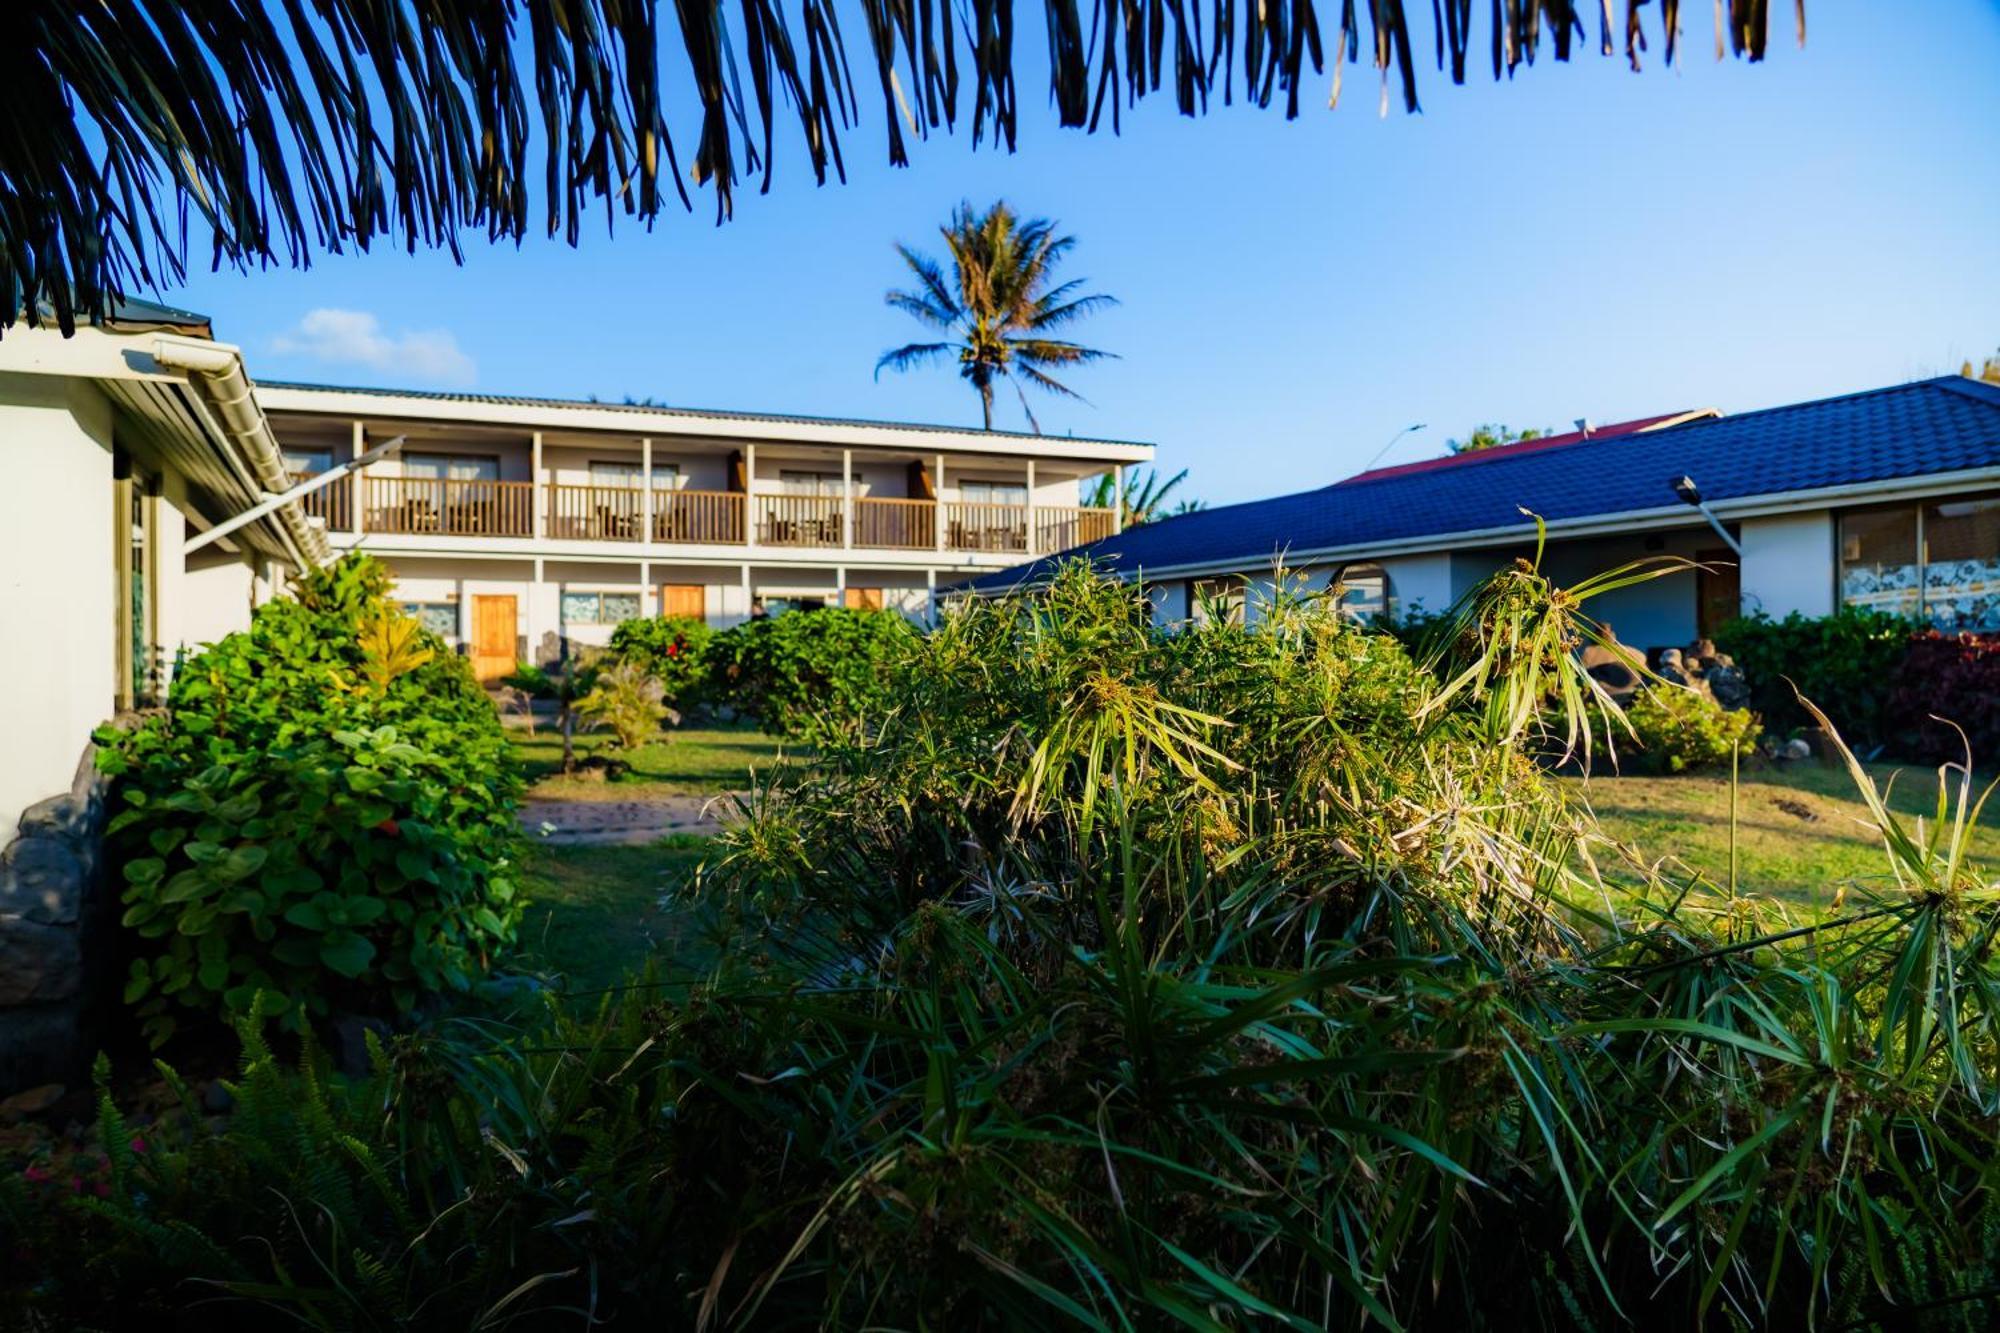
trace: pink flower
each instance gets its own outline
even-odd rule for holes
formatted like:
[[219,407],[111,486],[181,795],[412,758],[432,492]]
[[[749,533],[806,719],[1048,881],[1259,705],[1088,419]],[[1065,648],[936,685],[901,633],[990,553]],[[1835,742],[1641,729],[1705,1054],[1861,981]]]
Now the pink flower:
[[110,1198],[111,1190],[109,1183],[104,1181],[100,1181],[95,1184],[94,1189],[95,1194],[101,1198]]
[[23,1169],[22,1175],[29,1183],[36,1184],[45,1183],[52,1179],[52,1173],[44,1167],[38,1164],[31,1164]]
[[148,1151],[147,1145],[143,1137],[135,1137],[130,1142],[129,1147],[132,1152],[138,1154],[143,1154]]

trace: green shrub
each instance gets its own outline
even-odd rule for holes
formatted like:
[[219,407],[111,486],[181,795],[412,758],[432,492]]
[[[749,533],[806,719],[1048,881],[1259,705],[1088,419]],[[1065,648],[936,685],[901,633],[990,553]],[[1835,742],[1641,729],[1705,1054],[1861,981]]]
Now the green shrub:
[[359,555],[301,578],[293,595],[258,608],[249,631],[229,636],[181,666],[165,710],[127,732],[100,732],[99,766],[116,780],[108,848],[123,880],[124,923],[131,959],[125,994],[156,1041],[172,1033],[178,1016],[246,1012],[259,989],[284,997],[283,1020],[294,1029],[334,1008],[409,1008],[425,992],[462,988],[512,932],[520,910],[514,887],[516,773],[494,710],[463,661],[386,600],[387,572]]
[[895,703],[780,775],[673,900],[719,948],[700,985],[671,991],[644,977],[579,1016],[560,1007],[518,1033],[471,1025],[391,1043],[376,1074],[354,1086],[272,1068],[252,1031],[238,1118],[213,1129],[195,1115],[152,1163],[118,1153],[127,1128],[107,1115],[108,1198],[0,1185],[6,1247],[39,1325],[100,1324],[123,1308],[332,1327],[468,1327],[587,1314],[608,1326],[772,1328],[1687,1328],[1772,1326],[1983,1328],[1996,1272],[1995,1060],[2000,892],[1953,818],[1908,830],[1860,773],[1889,872],[1807,932],[1779,912],[1638,865],[1628,888],[1596,874],[1614,851],[1534,760],[1580,723],[1578,598],[1525,565],[1503,571],[1455,616],[1449,685],[1387,641],[1304,606],[1168,639],[1147,624],[1140,593],[1071,567],[1029,597],[965,606],[891,664]]
[[757,717],[771,734],[814,742],[853,734],[865,719],[878,718],[894,701],[888,674],[919,637],[912,625],[896,612],[830,608],[751,620],[715,635],[707,650],[718,700]]
[[655,617],[625,621],[616,626],[609,643],[609,654],[614,660],[637,663],[662,685],[666,702],[681,710],[703,701],[711,678],[710,648],[718,633],[703,620],[689,617]]
[[1751,689],[1751,706],[1776,733],[1785,734],[1813,724],[1797,700],[1800,693],[1817,705],[1858,745],[1877,745],[1888,739],[1882,711],[1915,626],[1900,617],[1845,605],[1831,616],[1806,617],[1795,612],[1778,621],[1763,615],[1733,619],[1719,628],[1714,636],[1718,647],[1732,656]]
[[500,679],[502,684],[537,699],[554,698],[554,684],[550,673],[542,667],[533,663],[519,662],[513,671]]
[[1756,716],[1747,710],[1726,710],[1704,691],[1673,685],[1656,685],[1638,691],[1625,712],[1636,738],[1639,763],[1658,772],[1675,773],[1729,765],[1732,755],[1739,758],[1751,752],[1762,730]]
[[664,704],[664,688],[639,662],[621,661],[595,672],[588,691],[574,703],[575,711],[592,723],[609,727],[616,737],[618,748],[629,752],[659,737],[663,723],[679,716]]

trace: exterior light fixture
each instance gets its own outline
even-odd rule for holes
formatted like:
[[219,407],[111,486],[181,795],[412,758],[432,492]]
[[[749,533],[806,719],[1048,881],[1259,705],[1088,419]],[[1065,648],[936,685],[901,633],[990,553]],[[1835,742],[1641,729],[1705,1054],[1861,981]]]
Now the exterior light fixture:
[[1717,534],[1740,560],[1743,555],[1742,546],[1707,505],[1697,484],[1690,476],[1683,474],[1672,480],[1669,484],[1674,494],[1684,503],[1698,510]]

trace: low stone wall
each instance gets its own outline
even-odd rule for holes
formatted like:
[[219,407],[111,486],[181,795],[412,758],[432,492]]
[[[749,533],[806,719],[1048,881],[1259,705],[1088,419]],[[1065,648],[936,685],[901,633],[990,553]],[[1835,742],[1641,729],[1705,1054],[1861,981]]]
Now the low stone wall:
[[114,941],[116,895],[104,885],[103,844],[107,783],[95,768],[95,746],[87,746],[70,791],[35,804],[20,817],[18,835],[0,851],[0,1096],[19,1088],[80,1079],[92,1058]]

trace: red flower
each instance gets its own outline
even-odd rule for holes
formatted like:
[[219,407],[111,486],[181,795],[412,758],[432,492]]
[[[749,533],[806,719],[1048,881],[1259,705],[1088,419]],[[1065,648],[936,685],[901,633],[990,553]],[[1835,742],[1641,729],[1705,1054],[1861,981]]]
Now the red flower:
[[23,1169],[22,1175],[29,1183],[36,1184],[45,1183],[52,1179],[52,1173],[43,1166],[36,1164],[31,1164]]
[[375,826],[376,831],[391,837],[398,836],[400,831],[398,822],[392,817],[383,820]]
[[130,1142],[129,1146],[131,1151],[137,1154],[144,1154],[148,1149],[145,1140],[141,1137],[134,1137]]

